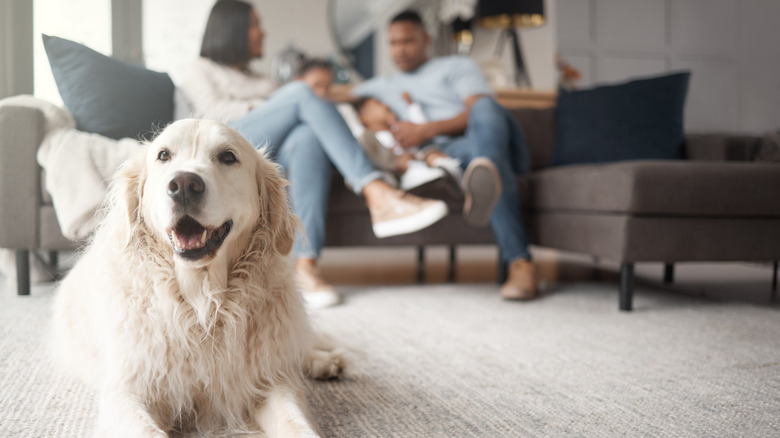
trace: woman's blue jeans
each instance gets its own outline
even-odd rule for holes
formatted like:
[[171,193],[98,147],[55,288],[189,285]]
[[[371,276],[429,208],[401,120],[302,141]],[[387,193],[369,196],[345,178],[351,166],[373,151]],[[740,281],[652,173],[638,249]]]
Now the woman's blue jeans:
[[530,161],[524,135],[513,116],[491,98],[484,97],[477,100],[473,105],[470,111],[465,135],[457,137],[442,145],[442,151],[466,164],[478,157],[486,157],[494,163],[499,173],[502,186],[502,194],[491,216],[490,221],[503,261],[510,262],[519,258],[530,259],[531,255],[528,249],[527,236],[522,224],[521,201],[515,175],[527,173],[530,167]]
[[257,149],[266,148],[269,157],[277,162],[284,168],[290,183],[290,195],[293,209],[302,221],[304,234],[299,233],[293,250],[296,257],[318,258],[325,241],[325,219],[327,210],[333,166],[337,169],[356,193],[360,194],[366,184],[381,177],[381,173],[374,168],[335,107],[315,95],[307,85],[298,80],[287,84],[276,91],[265,104],[251,111],[243,117],[231,122],[230,126],[237,130]]

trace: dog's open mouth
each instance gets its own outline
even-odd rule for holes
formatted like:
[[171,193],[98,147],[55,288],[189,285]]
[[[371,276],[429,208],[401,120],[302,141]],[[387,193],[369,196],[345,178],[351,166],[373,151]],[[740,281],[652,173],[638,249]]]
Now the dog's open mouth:
[[232,220],[228,220],[219,227],[215,228],[206,228],[193,218],[189,216],[183,216],[176,224],[174,228],[169,235],[171,243],[176,254],[186,259],[192,260],[196,260],[206,256],[219,249],[229,232],[232,226]]

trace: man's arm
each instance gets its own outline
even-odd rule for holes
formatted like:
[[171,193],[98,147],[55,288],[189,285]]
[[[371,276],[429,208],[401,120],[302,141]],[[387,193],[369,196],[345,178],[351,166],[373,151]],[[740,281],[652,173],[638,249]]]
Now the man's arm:
[[461,135],[465,132],[468,122],[468,117],[471,107],[476,100],[487,95],[481,94],[469,96],[465,101],[465,110],[453,118],[420,124],[408,122],[400,122],[392,126],[391,129],[396,140],[404,148],[416,147],[439,135],[443,135],[456,136]]

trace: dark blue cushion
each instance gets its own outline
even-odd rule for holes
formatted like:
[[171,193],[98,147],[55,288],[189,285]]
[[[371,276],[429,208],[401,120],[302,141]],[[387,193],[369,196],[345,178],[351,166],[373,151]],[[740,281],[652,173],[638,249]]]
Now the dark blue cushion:
[[608,162],[639,159],[679,159],[683,157],[684,134],[683,129],[684,106],[690,75],[689,71],[658,77],[631,81],[626,83],[578,91],[560,91],[557,99],[556,116],[556,137],[554,159],[554,165]]
[[78,129],[117,139],[125,137],[137,138],[173,120],[173,104],[174,86],[168,74],[156,72],[103,55],[83,45],[61,38],[43,35],[43,41],[56,84],[65,105],[76,120]]

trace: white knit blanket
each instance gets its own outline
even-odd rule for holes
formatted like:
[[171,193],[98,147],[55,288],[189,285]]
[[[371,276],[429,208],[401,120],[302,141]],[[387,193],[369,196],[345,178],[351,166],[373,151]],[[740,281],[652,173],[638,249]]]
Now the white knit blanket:
[[64,236],[73,240],[81,240],[89,236],[97,224],[99,218],[96,214],[105,197],[110,179],[122,163],[139,149],[140,142],[132,139],[115,140],[95,134],[78,131],[71,115],[64,109],[47,101],[29,96],[17,96],[4,103],[33,107],[41,110],[46,120],[45,126],[46,134],[37,152],[37,161],[45,171],[45,189],[51,196],[57,218]]
[[45,170],[45,186],[52,198],[57,218],[64,236],[70,239],[79,240],[86,238],[94,229],[99,219],[97,211],[103,202],[112,176],[124,161],[139,150],[140,142],[129,138],[115,140],[96,134],[87,133],[73,129],[60,129],[47,134],[38,152],[38,162]]

